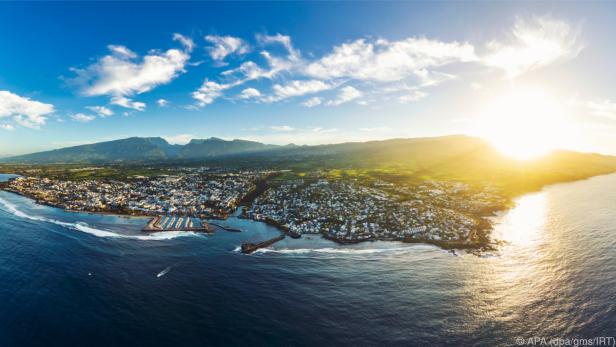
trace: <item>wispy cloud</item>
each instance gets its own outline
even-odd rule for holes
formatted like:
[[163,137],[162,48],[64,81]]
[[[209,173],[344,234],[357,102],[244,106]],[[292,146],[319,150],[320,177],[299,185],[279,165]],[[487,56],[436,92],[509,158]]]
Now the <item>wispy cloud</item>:
[[146,104],[142,102],[134,101],[131,99],[126,97],[120,96],[111,97],[110,104],[120,106],[126,108],[132,109],[137,111],[141,111],[145,110],[146,106]]
[[212,59],[221,64],[225,64],[223,62],[226,57],[230,55],[242,55],[247,53],[250,51],[250,47],[243,39],[230,36],[226,36],[208,35],[203,38],[207,41],[213,45],[207,48],[209,54]]
[[271,129],[278,132],[287,132],[295,130],[294,128],[287,125],[282,125],[280,126],[271,126],[270,129]]
[[331,53],[308,65],[305,70],[306,74],[320,79],[347,78],[361,80],[387,82],[398,81],[424,74],[425,70],[456,62],[469,62],[477,60],[473,47],[470,43],[448,42],[411,37],[407,39],[398,41],[360,39],[334,47]]
[[94,115],[90,115],[82,113],[78,113],[70,116],[75,121],[84,123],[93,121],[96,117]]
[[261,95],[260,91],[254,88],[247,88],[243,90],[242,91],[239,96],[242,99],[248,99],[257,98],[261,96]]
[[101,117],[108,117],[114,114],[114,112],[108,108],[103,106],[88,106],[85,108],[97,114]]
[[[181,42],[183,49],[171,49],[164,51],[153,50],[141,58],[127,47],[119,45],[109,45],[108,48],[111,54],[103,56],[94,63],[84,68],[71,68],[76,75],[71,82],[79,86],[83,95],[90,96],[108,95],[114,97],[127,97],[147,92],[160,85],[167,84],[185,72],[185,67],[190,58],[190,52],[194,46],[191,40],[179,34],[175,34],[173,39]],[[114,104],[124,106],[120,102]]]
[[322,98],[318,97],[313,97],[301,103],[302,106],[310,108],[317,106],[321,104],[322,104]]
[[504,70],[506,78],[514,78],[529,71],[563,60],[576,57],[583,48],[579,39],[581,30],[579,26],[575,27],[563,20],[556,19],[551,17],[545,16],[541,17],[533,17],[529,19],[517,18],[508,42],[493,41],[487,44],[488,54],[482,57],[483,64]]
[[218,98],[223,95],[223,91],[234,86],[231,84],[222,84],[212,81],[205,79],[201,87],[197,90],[192,93],[192,97],[197,101],[197,106],[203,107],[212,103]]
[[274,95],[270,96],[266,101],[273,102],[283,100],[288,98],[311,94],[331,89],[335,86],[334,85],[318,80],[293,80],[283,85],[281,84],[275,84],[272,89],[273,89]]
[[357,89],[351,86],[344,86],[339,92],[337,98],[328,102],[327,105],[334,106],[340,105],[357,99],[363,96],[363,93]]

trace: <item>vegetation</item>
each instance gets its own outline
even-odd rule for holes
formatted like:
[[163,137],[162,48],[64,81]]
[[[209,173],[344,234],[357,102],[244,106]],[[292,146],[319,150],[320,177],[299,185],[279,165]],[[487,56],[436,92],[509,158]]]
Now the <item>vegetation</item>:
[[[124,179],[136,176],[153,176],[172,173],[177,166],[200,166],[246,168],[269,168],[290,170],[275,178],[281,180],[307,177],[307,173],[320,170],[325,178],[372,178],[394,183],[417,183],[429,179],[444,181],[459,181],[474,185],[492,185],[505,195],[512,196],[539,189],[548,184],[581,179],[616,171],[616,157],[565,151],[558,151],[536,160],[520,161],[503,156],[481,139],[463,136],[446,136],[433,138],[401,139],[329,145],[281,147],[258,151],[252,142],[249,150],[245,152],[192,159],[174,159],[113,162],[97,165],[75,164],[0,164],[0,171],[73,180],[96,179]],[[215,142],[218,147],[234,142],[216,139],[195,141],[194,145]]]

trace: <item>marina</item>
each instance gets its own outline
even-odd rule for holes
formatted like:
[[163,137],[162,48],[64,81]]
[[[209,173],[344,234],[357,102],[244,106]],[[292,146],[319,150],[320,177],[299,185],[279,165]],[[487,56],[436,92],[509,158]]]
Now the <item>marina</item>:
[[156,216],[150,220],[142,230],[142,231],[147,232],[180,231],[210,232],[212,231],[208,223],[197,218],[182,216]]

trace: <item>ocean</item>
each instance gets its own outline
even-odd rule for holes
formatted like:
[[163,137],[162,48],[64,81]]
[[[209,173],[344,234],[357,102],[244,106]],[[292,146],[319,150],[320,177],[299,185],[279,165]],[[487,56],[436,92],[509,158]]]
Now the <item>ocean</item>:
[[519,339],[616,336],[616,174],[550,186],[539,192],[519,197],[516,207],[496,217],[495,235],[504,242],[498,251],[478,256],[459,252],[459,257],[430,245],[378,242],[341,246],[316,236],[285,240],[249,256],[237,252],[241,242],[262,240],[279,234],[275,229],[262,223],[232,218],[220,223],[244,230],[239,233],[220,230],[211,235],[178,232],[144,235],[139,231],[147,219],[69,212],[35,204],[31,199],[0,191],[0,346],[185,346],[234,345],[270,346],[307,345],[473,345],[484,346],[519,345]]

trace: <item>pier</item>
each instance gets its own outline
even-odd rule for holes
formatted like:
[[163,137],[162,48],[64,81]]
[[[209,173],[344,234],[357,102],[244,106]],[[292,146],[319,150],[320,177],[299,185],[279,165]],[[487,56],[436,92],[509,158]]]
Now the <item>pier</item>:
[[142,230],[142,231],[147,232],[181,231],[208,232],[212,232],[212,230],[207,223],[199,219],[186,216],[156,216],[150,220]]

